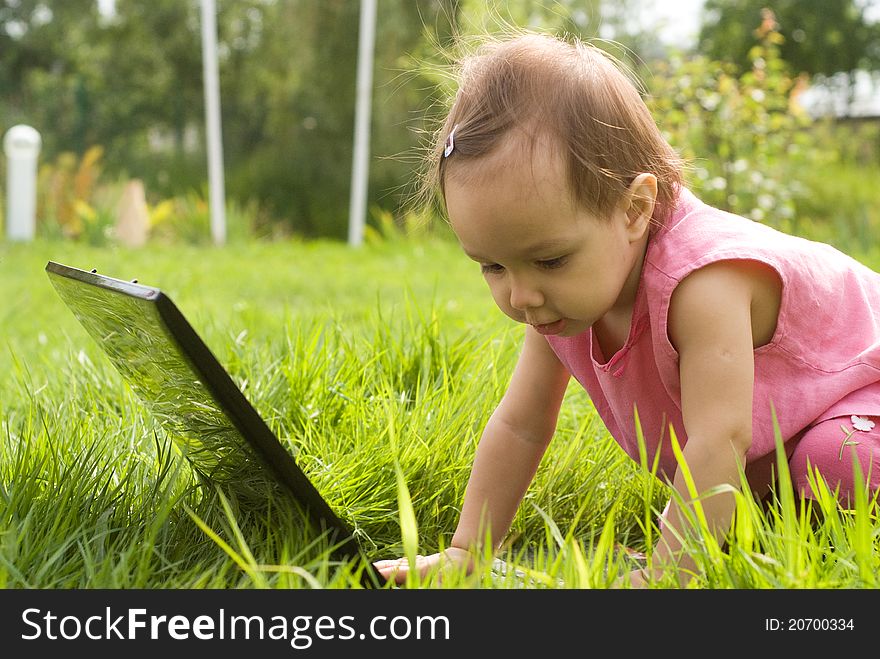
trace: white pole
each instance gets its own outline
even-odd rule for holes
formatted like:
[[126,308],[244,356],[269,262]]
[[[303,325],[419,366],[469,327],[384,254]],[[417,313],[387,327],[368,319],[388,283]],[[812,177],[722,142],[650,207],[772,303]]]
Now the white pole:
[[223,163],[217,45],[216,10],[215,0],[201,0],[202,55],[203,61],[207,151],[208,159],[210,217],[212,237],[216,245],[224,245],[226,238],[225,199]]
[[362,244],[366,217],[366,208],[368,187],[369,165],[370,118],[376,16],[376,0],[361,0],[360,14],[358,61],[356,91],[356,107],[349,224],[349,245],[358,246]]
[[27,125],[19,124],[10,128],[4,136],[3,145],[7,160],[7,206],[6,229],[7,237],[12,241],[32,241],[35,236],[36,214],[36,200],[37,160],[41,145],[41,136],[37,130]]

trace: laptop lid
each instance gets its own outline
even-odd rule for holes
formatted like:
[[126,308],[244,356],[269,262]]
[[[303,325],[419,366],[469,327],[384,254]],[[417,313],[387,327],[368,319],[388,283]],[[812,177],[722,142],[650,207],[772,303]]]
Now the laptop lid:
[[338,545],[335,555],[349,559],[361,553],[351,527],[340,519],[324,499],[170,298],[157,288],[124,281],[49,261],[45,269],[56,291],[88,333],[104,351],[118,371],[166,430],[200,476],[253,497],[271,497],[278,488],[292,496],[314,523]]

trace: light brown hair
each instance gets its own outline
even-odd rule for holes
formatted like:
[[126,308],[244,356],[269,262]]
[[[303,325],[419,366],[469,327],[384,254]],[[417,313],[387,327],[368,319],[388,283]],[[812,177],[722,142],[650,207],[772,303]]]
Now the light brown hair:
[[[524,130],[533,149],[539,136],[545,136],[565,154],[569,186],[577,202],[600,216],[608,215],[634,178],[645,171],[654,174],[659,182],[654,218],[661,225],[673,207],[682,181],[682,160],[663,137],[633,81],[610,55],[597,47],[578,40],[566,41],[561,38],[535,33],[524,33],[503,39],[491,38],[457,63],[458,90],[443,123],[435,133],[425,172],[424,188],[443,194],[446,178],[462,164],[490,154],[515,128]],[[454,149],[445,158],[444,147],[454,127]]]

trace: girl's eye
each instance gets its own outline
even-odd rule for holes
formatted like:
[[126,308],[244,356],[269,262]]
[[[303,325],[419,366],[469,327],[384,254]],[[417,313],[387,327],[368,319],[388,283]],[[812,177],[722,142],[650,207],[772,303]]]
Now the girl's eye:
[[498,274],[502,272],[504,268],[500,265],[495,263],[490,263],[488,264],[480,264],[480,267],[482,274]]
[[565,257],[559,257],[557,258],[537,261],[538,266],[544,269],[554,269],[559,268],[565,265],[567,258]]

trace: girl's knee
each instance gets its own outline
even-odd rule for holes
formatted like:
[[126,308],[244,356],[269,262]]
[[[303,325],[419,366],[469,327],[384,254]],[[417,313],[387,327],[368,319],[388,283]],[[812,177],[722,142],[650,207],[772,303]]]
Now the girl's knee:
[[880,419],[855,416],[849,417],[836,417],[821,422],[807,430],[796,446],[788,463],[796,495],[800,494],[807,498],[818,498],[813,486],[819,477],[824,481],[831,493],[837,493],[837,497],[842,504],[849,506],[853,504],[856,487],[868,487],[869,496],[880,488]]

